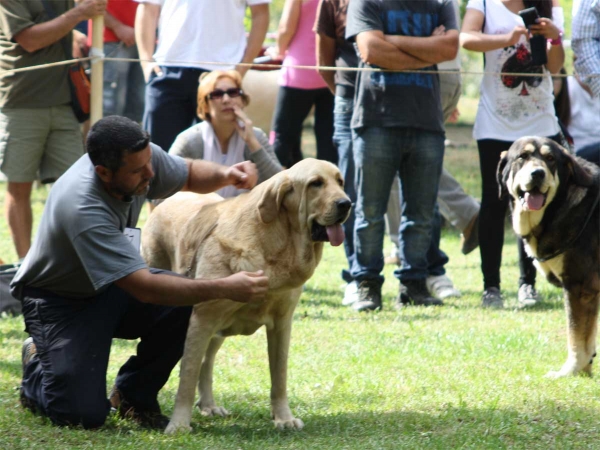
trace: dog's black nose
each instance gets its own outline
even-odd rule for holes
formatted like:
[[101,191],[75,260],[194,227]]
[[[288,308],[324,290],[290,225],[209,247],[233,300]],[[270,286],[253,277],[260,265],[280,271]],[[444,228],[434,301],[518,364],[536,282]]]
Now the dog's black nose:
[[541,168],[537,168],[531,172],[531,176],[534,181],[542,181],[545,177],[545,171]]
[[336,206],[339,212],[345,213],[349,211],[352,205],[352,203],[348,200],[346,199],[336,200]]

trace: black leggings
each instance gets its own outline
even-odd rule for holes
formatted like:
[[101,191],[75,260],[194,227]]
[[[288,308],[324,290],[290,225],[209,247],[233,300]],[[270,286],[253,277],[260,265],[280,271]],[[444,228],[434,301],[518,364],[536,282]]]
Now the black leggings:
[[302,159],[301,144],[302,125],[313,105],[315,106],[314,129],[316,140],[317,158],[337,164],[337,152],[333,144],[333,119],[334,97],[328,88],[312,89],[301,89],[281,86],[278,93],[272,128],[274,135],[273,149],[283,167],[290,167]]
[[[479,241],[481,260],[481,267],[485,290],[493,287],[500,288],[500,271],[504,238],[505,219],[509,201],[508,197],[499,199],[499,189],[496,178],[496,174],[501,152],[507,150],[511,146],[512,142],[485,139],[477,141],[478,146],[482,181],[482,198],[479,216]],[[526,254],[522,240],[518,239],[519,268],[520,272],[519,286],[523,284],[535,285],[536,272],[532,259]]]

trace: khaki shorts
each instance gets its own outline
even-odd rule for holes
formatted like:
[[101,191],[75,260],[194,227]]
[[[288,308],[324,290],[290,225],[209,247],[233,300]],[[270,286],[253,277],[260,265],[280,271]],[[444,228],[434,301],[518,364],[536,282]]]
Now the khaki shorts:
[[460,98],[462,86],[461,83],[461,76],[458,71],[454,73],[447,72],[439,74],[441,103],[442,105],[444,122],[446,122],[456,107]]
[[84,152],[80,127],[69,104],[55,107],[41,108],[3,108],[0,112],[0,171],[5,175],[9,182],[31,182],[38,178],[44,183],[53,182],[65,172]]

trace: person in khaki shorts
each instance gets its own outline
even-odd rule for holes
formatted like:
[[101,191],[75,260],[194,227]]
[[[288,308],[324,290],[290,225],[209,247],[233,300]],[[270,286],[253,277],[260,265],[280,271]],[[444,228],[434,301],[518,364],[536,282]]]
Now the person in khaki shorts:
[[[30,247],[33,220],[30,199],[33,181],[39,176],[43,184],[53,182],[65,172],[84,152],[79,125],[71,108],[71,97],[66,65],[15,73],[6,71],[71,59],[71,54],[65,55],[64,46],[61,40],[65,40],[68,48],[72,47],[72,30],[80,22],[104,13],[107,0],[79,0],[76,7],[73,0],[54,0],[50,2],[39,0],[1,0],[0,5],[0,170],[8,180],[5,208],[6,217],[18,257],[23,259]],[[46,11],[49,6],[53,14]]]

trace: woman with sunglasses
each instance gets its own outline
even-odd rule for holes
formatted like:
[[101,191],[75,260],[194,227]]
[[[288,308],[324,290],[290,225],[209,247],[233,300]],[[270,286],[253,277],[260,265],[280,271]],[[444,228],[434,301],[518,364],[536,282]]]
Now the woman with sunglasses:
[[[191,159],[203,159],[229,166],[247,160],[255,162],[259,175],[259,183],[271,177],[282,169],[265,133],[252,125],[251,121],[242,109],[249,104],[250,99],[242,90],[240,74],[236,70],[224,71],[205,72],[201,77],[197,97],[197,113],[202,122],[179,134],[168,153]],[[217,191],[219,195],[226,198],[236,196],[245,191],[228,186]]]

